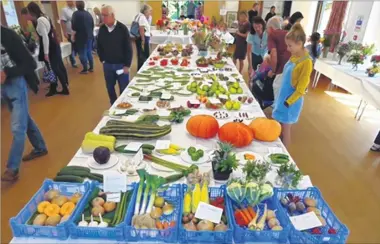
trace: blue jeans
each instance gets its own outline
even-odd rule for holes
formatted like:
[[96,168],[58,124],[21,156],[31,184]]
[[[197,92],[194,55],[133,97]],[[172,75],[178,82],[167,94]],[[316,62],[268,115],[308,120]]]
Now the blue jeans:
[[137,55],[138,61],[138,71],[144,65],[145,61],[149,58],[150,54],[150,49],[149,51],[150,44],[149,46],[150,41],[150,37],[145,36],[144,51],[142,48],[142,42],[141,38],[137,38],[135,42],[136,42]]
[[23,153],[26,136],[28,136],[29,140],[34,148],[35,151],[40,152],[47,150],[44,140],[37,126],[30,116],[29,113],[27,89],[25,77],[21,76],[10,79],[7,79],[5,83],[1,87],[1,95],[7,104],[11,114],[11,128],[13,136],[13,139],[7,165],[8,169],[16,170],[19,168]]
[[84,47],[78,50],[79,57],[84,71],[87,71],[88,69],[87,63],[88,65],[89,63],[89,69],[93,69],[94,63],[92,54],[93,40],[91,39],[87,41],[87,42],[84,46]]
[[76,52],[74,48],[74,44],[75,45],[71,40],[71,34],[68,34],[68,38],[69,36],[68,40],[71,44],[72,45],[71,48],[72,46],[72,51],[69,57],[71,65],[74,66],[76,65],[76,59],[75,61]]
[[128,85],[129,81],[129,74],[123,74],[119,75],[115,72],[124,68],[124,64],[115,64],[103,63],[104,76],[105,76],[107,90],[111,105],[116,101],[117,97],[115,90],[116,79],[118,81],[120,93],[121,94]]

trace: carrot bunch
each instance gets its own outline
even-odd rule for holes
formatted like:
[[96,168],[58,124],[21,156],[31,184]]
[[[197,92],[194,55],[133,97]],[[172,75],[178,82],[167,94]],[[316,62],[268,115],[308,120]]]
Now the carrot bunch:
[[252,207],[251,206],[244,208],[238,208],[237,206],[233,206],[234,208],[234,215],[236,223],[240,226],[244,227],[245,226],[246,228],[251,221],[256,215],[256,213]]

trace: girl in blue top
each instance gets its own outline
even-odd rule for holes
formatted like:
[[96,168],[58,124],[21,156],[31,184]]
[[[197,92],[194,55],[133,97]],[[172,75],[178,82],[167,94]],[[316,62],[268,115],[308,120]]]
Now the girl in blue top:
[[248,45],[247,48],[247,52],[249,67],[249,74],[250,74],[257,69],[257,66],[263,62],[263,58],[267,53],[268,52],[267,45],[267,32],[265,31],[266,25],[265,21],[259,16],[255,16],[253,20],[253,24],[251,30],[252,31],[248,34],[247,41]]
[[321,53],[322,49],[320,42],[320,35],[318,32],[314,32],[310,37],[310,43],[312,44],[307,45],[306,48],[308,50],[309,54],[313,61],[313,65],[315,63],[316,59],[318,59]]

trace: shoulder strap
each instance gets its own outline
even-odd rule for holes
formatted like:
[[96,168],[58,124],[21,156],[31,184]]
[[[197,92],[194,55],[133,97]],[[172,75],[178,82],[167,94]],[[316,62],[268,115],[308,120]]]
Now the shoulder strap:
[[310,56],[311,55],[303,55],[305,56],[301,58],[295,62],[296,65],[306,60],[307,59],[311,59]]

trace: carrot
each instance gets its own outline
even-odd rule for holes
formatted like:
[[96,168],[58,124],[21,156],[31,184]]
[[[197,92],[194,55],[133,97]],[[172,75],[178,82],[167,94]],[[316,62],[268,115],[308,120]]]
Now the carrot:
[[156,228],[160,230],[164,229],[164,227],[162,223],[158,220],[156,222]]
[[176,223],[175,221],[171,221],[169,224],[169,227],[175,227]]
[[255,216],[251,216],[247,208],[244,208],[241,210],[246,217],[246,219],[247,217],[249,221],[247,222],[250,222],[253,218]]
[[247,208],[252,218],[251,221],[256,215],[256,211],[255,213],[254,209],[250,206],[248,207]]
[[168,229],[169,225],[169,223],[168,222],[164,222],[163,225],[163,229]]
[[249,218],[245,215],[243,211],[239,209],[236,209],[236,213],[237,211],[243,219],[245,223],[249,223],[250,222]]

